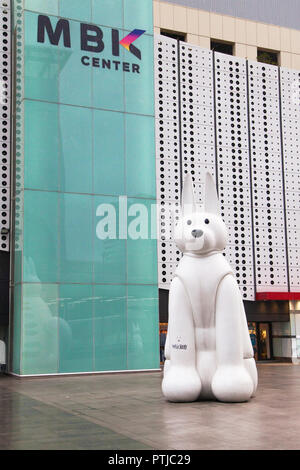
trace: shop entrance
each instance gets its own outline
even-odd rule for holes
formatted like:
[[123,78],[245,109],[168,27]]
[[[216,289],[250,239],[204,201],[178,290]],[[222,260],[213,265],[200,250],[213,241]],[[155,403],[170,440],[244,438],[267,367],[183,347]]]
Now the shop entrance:
[[248,325],[251,342],[253,347],[255,360],[259,361],[262,360],[270,360],[273,358],[272,343],[271,339],[272,337],[272,326],[270,322],[249,322]]
[[167,333],[168,327],[168,323],[160,323],[159,334],[160,332],[160,364],[163,365],[165,360],[164,352],[165,344]]

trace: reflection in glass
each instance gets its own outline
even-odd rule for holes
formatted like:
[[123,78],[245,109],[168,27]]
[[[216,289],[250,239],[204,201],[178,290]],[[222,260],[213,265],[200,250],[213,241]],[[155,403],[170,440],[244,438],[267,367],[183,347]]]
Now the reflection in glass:
[[57,282],[58,264],[58,200],[59,196],[58,193],[52,192],[25,190],[24,195],[24,246],[23,251],[24,255],[23,266],[23,282],[30,282],[30,271],[31,267],[27,265],[27,259],[32,258],[39,281],[47,283]]
[[159,326],[157,302],[158,300],[158,291],[156,286],[135,286],[129,285],[128,290],[128,369],[154,369],[159,368]]
[[[59,316],[60,320],[59,329],[59,372],[75,372],[79,370],[85,372],[93,370],[93,289],[91,285],[68,284],[61,284],[59,291]],[[67,340],[65,324],[68,324],[71,334],[71,341]]]
[[95,312],[95,331],[94,335],[95,347],[95,366],[96,370],[124,370],[127,366],[127,360],[126,315],[126,286],[112,286],[114,285],[100,286],[96,285],[94,290]]
[[37,374],[56,373],[58,370],[58,328],[63,332],[65,344],[70,344],[72,336],[71,329],[66,321],[58,317],[57,303],[58,295],[58,286],[54,284],[50,285],[44,284],[40,284],[36,271],[33,259],[27,257],[26,261],[27,279],[30,279],[31,284],[24,284],[23,287],[23,353],[21,357],[21,368],[23,374]]

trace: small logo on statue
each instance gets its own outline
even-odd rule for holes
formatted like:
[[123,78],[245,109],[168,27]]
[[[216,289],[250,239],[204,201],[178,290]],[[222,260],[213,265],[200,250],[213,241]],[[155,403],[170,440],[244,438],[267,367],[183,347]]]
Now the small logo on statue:
[[184,345],[180,344],[173,344],[172,347],[173,349],[180,350],[187,350],[187,346],[185,343]]

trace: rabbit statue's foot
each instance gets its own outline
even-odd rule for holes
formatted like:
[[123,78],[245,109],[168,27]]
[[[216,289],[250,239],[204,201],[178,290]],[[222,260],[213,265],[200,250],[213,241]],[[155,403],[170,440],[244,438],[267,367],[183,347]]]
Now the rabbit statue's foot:
[[166,372],[165,372],[162,384],[162,390],[164,395],[168,401],[175,402],[191,402],[196,401],[199,397],[201,390],[201,383],[200,378],[195,368],[193,367],[172,366],[170,363]]
[[212,381],[212,390],[217,400],[224,402],[244,402],[249,400],[253,393],[254,386],[251,378],[244,366],[220,366],[217,370]]

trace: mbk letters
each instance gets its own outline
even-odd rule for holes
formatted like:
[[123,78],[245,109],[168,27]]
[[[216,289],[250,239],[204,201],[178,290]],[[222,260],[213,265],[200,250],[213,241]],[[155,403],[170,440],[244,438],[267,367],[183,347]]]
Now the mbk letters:
[[[46,34],[47,34],[50,44],[57,47],[62,39],[65,48],[72,48],[72,42],[69,20],[63,19],[59,19],[55,27],[53,27],[49,17],[44,15],[38,15],[38,22],[37,41],[44,44]],[[80,46],[82,51],[93,53],[102,53],[106,48],[103,31],[100,27],[93,24],[80,23]],[[146,31],[135,29],[121,40],[120,39],[119,29],[111,29],[111,55],[115,57],[120,57],[120,45],[126,49],[137,58],[141,61],[142,57],[141,50],[131,44],[142,35]],[[97,59],[84,56],[81,61],[82,65],[89,66],[98,67],[102,64],[107,64],[112,61],[104,59],[100,61]],[[111,70],[122,70],[127,72],[140,73],[140,65],[136,64],[129,64],[126,62],[119,67],[112,67]],[[115,63],[121,64],[117,61],[112,62]],[[102,68],[111,68],[104,66]]]

